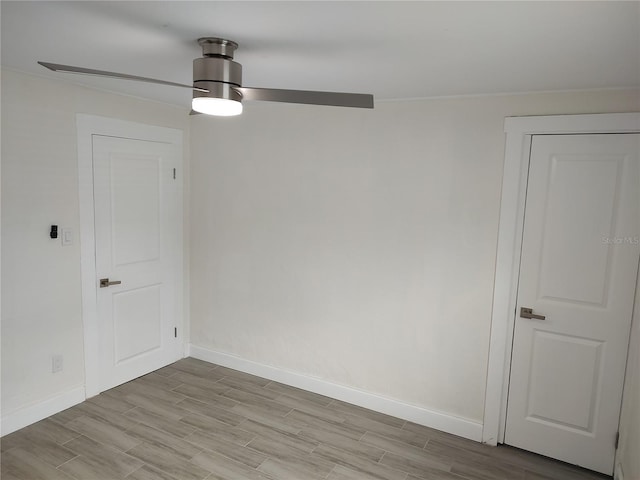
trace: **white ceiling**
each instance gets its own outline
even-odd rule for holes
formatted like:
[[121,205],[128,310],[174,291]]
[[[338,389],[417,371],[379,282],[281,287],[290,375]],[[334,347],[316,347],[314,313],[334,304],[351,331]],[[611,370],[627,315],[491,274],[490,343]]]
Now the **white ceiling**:
[[190,105],[190,90],[184,89],[50,72],[35,64],[39,60],[132,74],[191,84],[192,60],[202,54],[195,40],[203,36],[222,36],[240,43],[235,59],[243,65],[244,86],[373,93],[378,100],[441,96],[640,86],[640,2],[418,2],[358,2],[130,1],[1,1],[1,58],[3,67],[185,106]]

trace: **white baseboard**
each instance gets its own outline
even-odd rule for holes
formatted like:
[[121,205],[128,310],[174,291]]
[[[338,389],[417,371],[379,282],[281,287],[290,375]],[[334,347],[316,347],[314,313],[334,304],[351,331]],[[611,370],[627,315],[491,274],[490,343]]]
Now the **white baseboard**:
[[251,374],[346,402],[449,433],[476,441],[481,441],[483,425],[478,422],[408,404],[371,393],[302,374],[247,360],[239,357],[190,344],[187,350],[192,357]]
[[617,463],[615,469],[614,476],[614,480],[624,480],[624,476],[622,466],[620,463]]
[[70,390],[53,396],[45,400],[34,403],[18,409],[2,416],[0,423],[0,435],[3,436],[43,419],[84,401],[86,399],[84,386],[79,386]]

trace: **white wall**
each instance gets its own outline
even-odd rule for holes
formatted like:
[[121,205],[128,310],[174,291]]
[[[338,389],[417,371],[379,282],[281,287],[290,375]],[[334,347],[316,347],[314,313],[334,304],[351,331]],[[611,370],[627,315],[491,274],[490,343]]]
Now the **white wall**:
[[625,480],[631,480],[640,479],[640,282],[636,292],[636,303],[632,328],[627,370],[620,427],[620,441],[616,461],[623,473]]
[[[8,417],[20,417],[21,412],[84,385],[83,328],[81,314],[78,184],[78,168],[76,148],[76,113],[86,113],[181,129],[188,131],[188,115],[184,109],[83,88],[67,83],[53,81],[3,70],[2,77],[2,360],[2,405],[3,427]],[[61,241],[49,239],[50,224],[72,228],[74,236],[74,245],[61,247]],[[51,354],[64,354],[64,371],[51,374]]]
[[640,107],[638,91],[603,91],[379,103],[373,111],[270,104],[247,105],[241,118],[193,118],[191,128],[191,340],[198,347],[347,386],[456,417],[482,423],[504,144],[503,123],[505,116],[637,111]]
[[[616,91],[380,103],[373,112],[285,105],[247,105],[244,116],[232,119],[193,118],[191,134],[195,160],[190,212],[192,219],[192,340],[193,344],[481,422],[482,416],[503,150],[502,118],[512,115],[638,111],[640,104],[638,92]],[[181,109],[3,70],[2,77],[2,411],[3,419],[84,384],[80,281],[75,113],[87,113],[188,130],[189,121]],[[637,476],[639,369],[634,368],[625,398],[621,452],[627,478]],[[49,224],[73,228],[75,244],[67,248],[48,238]],[[50,374],[52,353],[64,353],[64,372]],[[635,352],[639,343],[636,320]]]

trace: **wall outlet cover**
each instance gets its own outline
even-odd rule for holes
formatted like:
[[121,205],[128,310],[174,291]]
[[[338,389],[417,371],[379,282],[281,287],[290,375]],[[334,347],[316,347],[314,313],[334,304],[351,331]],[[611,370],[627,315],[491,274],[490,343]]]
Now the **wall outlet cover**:
[[62,371],[63,369],[63,355],[53,355],[52,358],[52,373],[56,373]]

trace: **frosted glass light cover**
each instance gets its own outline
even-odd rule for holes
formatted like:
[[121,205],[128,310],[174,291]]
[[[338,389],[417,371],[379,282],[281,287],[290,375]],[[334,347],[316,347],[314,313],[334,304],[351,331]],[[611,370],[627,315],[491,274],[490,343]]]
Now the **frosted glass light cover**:
[[241,114],[243,109],[242,103],[234,100],[206,97],[197,97],[192,99],[192,109],[197,112],[210,115],[221,116],[233,116]]

